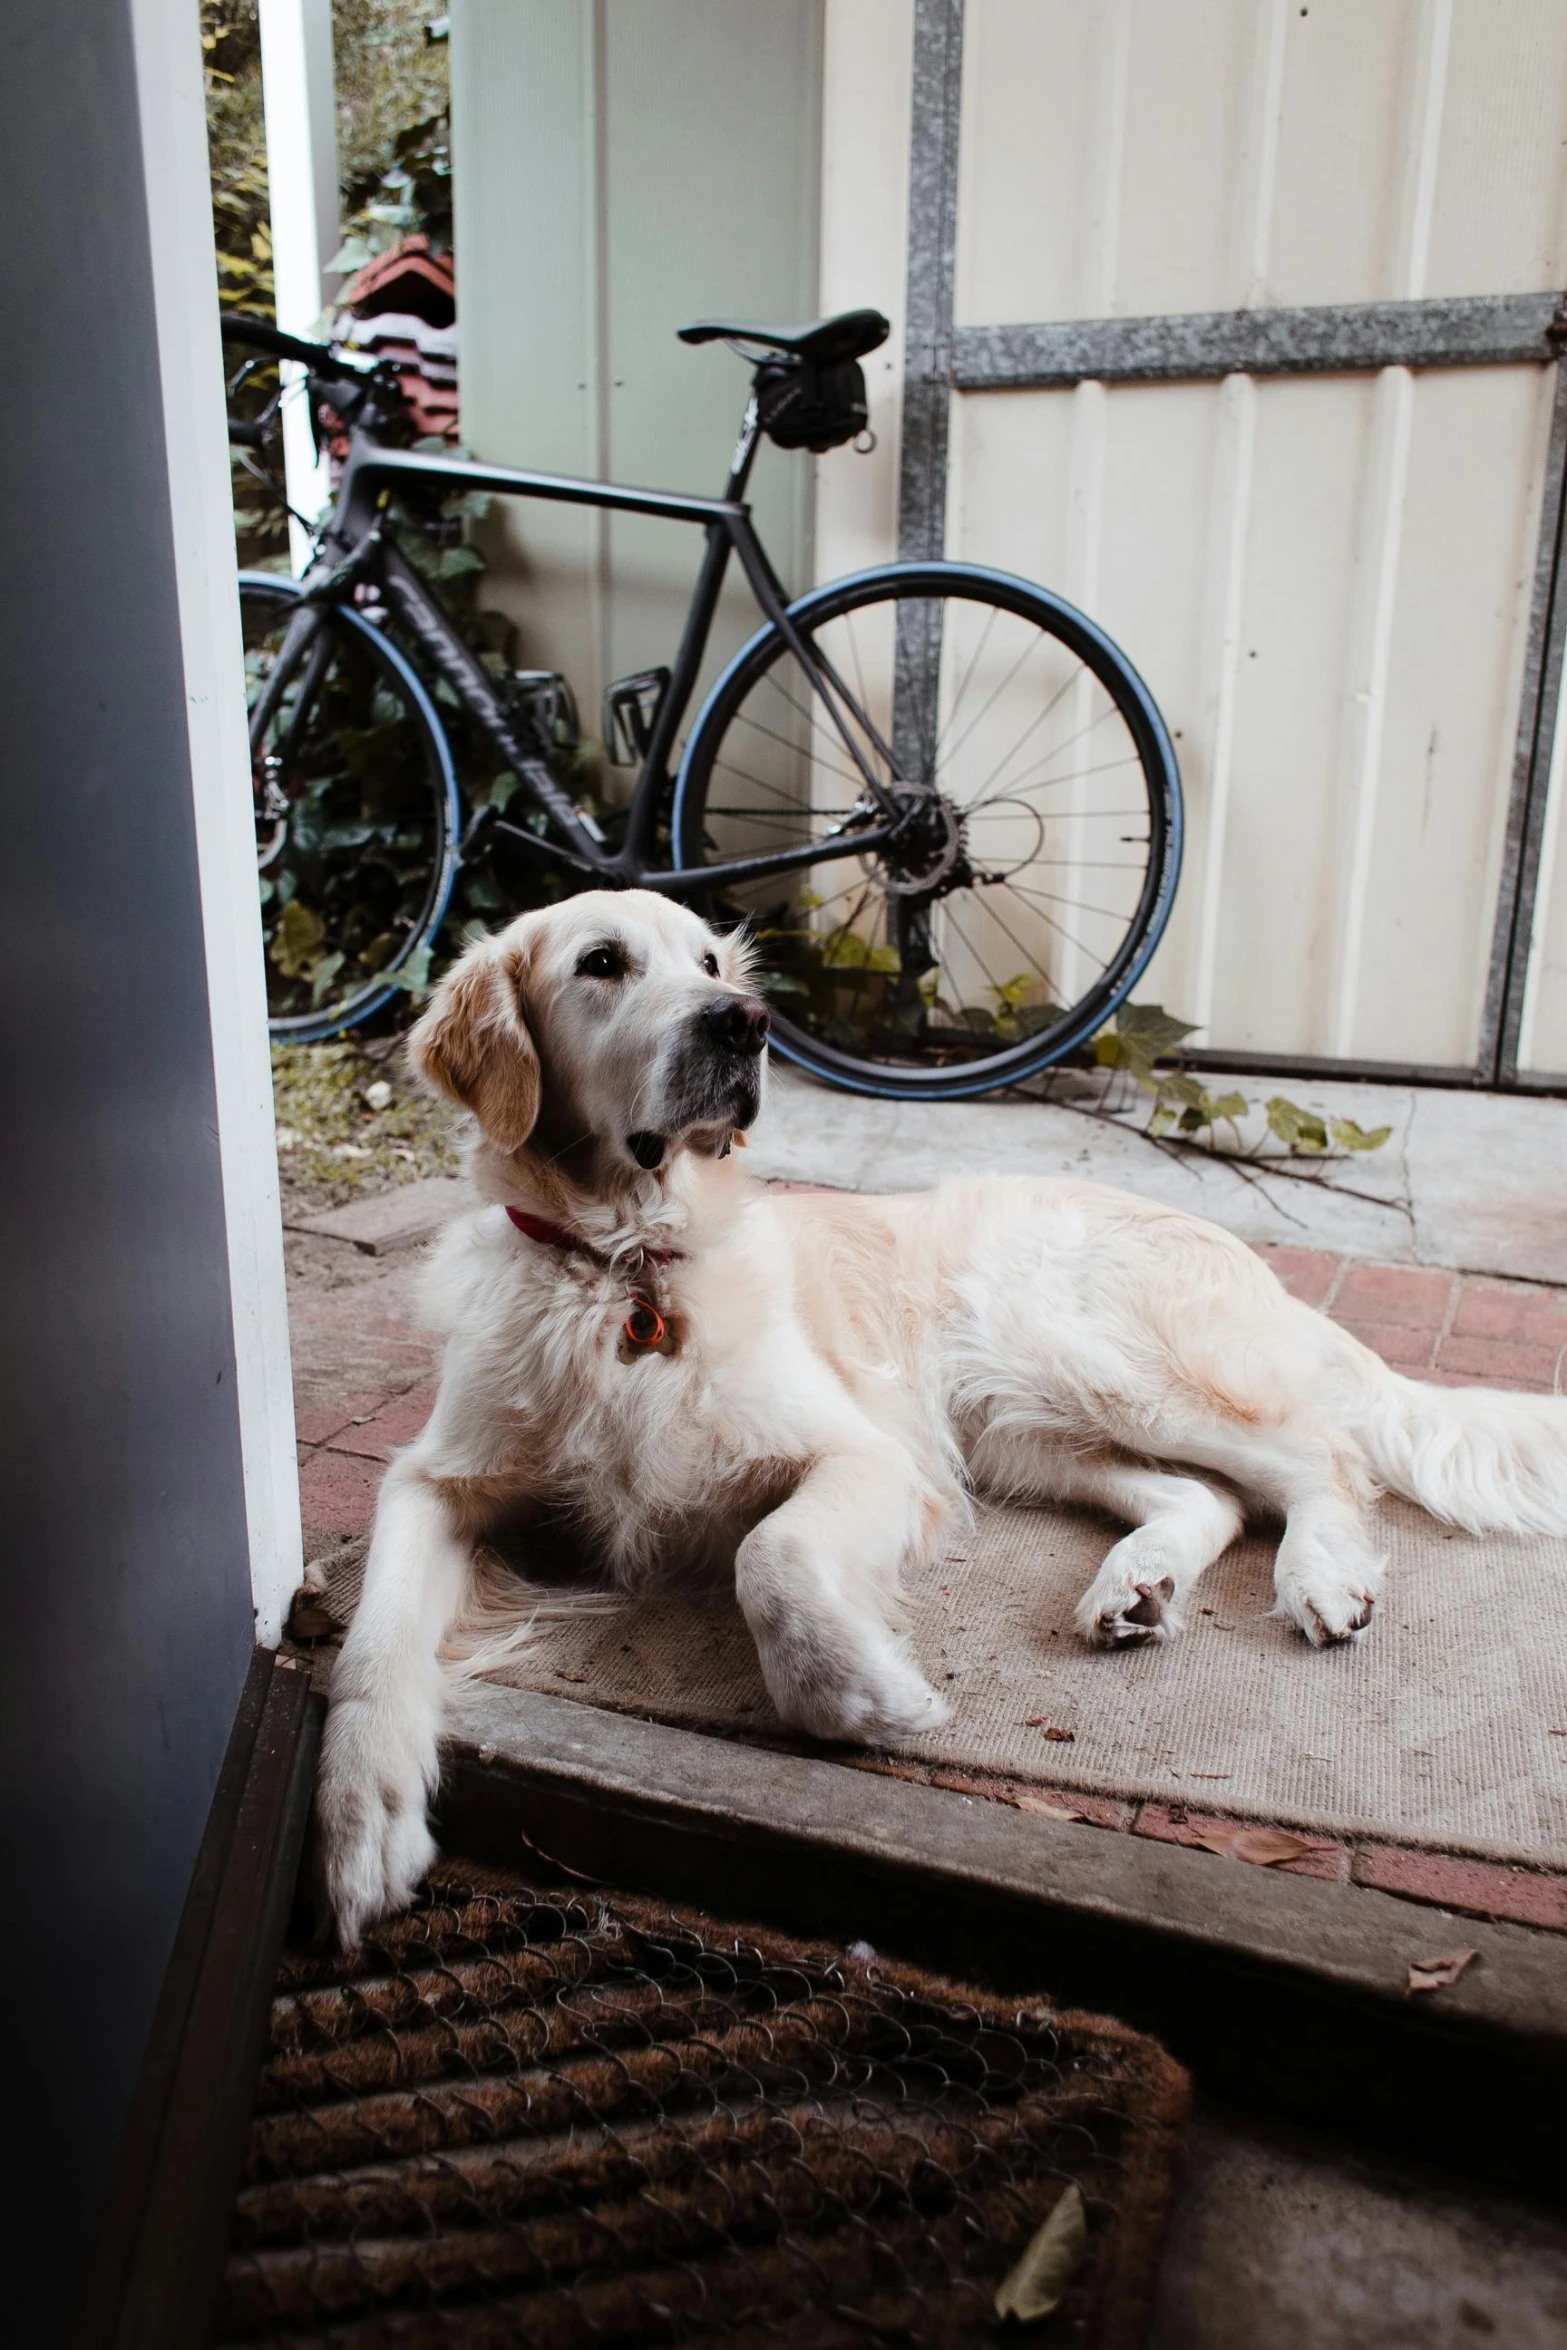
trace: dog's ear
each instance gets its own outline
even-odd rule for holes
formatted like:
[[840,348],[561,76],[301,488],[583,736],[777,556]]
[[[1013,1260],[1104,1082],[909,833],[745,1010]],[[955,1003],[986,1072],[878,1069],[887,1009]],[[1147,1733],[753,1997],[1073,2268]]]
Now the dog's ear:
[[517,951],[500,949],[494,940],[477,940],[443,978],[430,1005],[410,1034],[408,1050],[412,1063],[430,1085],[473,1112],[486,1135],[506,1152],[516,1151],[525,1144],[538,1118],[541,1094],[540,1060],[524,1015],[522,998],[523,958]]

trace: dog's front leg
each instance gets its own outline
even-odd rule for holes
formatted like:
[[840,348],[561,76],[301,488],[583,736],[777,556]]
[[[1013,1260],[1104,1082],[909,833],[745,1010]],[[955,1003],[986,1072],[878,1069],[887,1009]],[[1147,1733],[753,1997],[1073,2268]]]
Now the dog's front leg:
[[755,1639],[768,1692],[784,1721],[820,1737],[874,1743],[937,1727],[949,1712],[885,1618],[904,1560],[927,1538],[933,1506],[898,1446],[889,1445],[819,1458],[786,1501],[747,1534],[736,1556],[737,1597]]
[[436,1652],[467,1591],[472,1564],[471,1545],[449,1501],[408,1454],[395,1459],[382,1486],[360,1602],[334,1672],[317,1796],[328,1897],[343,1947],[353,1948],[366,1924],[409,1901],[436,1854],[425,1813],[437,1781],[442,1684]]

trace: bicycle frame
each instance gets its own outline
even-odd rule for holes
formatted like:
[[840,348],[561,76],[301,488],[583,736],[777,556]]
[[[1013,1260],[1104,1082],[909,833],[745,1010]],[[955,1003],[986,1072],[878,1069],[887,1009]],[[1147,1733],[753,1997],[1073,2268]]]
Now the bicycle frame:
[[[639,886],[676,896],[706,892],[865,853],[890,841],[909,818],[865,750],[877,754],[889,779],[898,774],[892,751],[834,667],[795,626],[784,590],[756,533],[744,494],[759,437],[754,398],[747,409],[723,498],[711,499],[502,467],[389,447],[355,428],[332,512],[274,669],[252,715],[251,746],[259,748],[289,681],[309,659],[321,612],[372,577],[404,630],[486,730],[561,837],[553,841],[482,809],[465,835],[465,849],[480,831],[502,835],[518,853],[614,887]],[[517,720],[517,714],[383,526],[385,499],[404,484],[536,499],[679,521],[705,530],[707,546],[678,649],[629,804],[624,844],[613,854],[595,836]],[[792,653],[863,782],[868,819],[796,848],[685,870],[669,870],[652,864],[660,799],[669,781],[668,761],[696,685],[731,555],[737,558],[757,605]]]

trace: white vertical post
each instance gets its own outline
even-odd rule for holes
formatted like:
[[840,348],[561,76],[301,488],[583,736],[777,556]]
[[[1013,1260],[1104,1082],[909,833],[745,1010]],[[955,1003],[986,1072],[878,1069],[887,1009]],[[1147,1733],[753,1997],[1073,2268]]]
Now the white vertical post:
[[242,1468],[258,1642],[274,1647],[300,1570],[301,1538],[283,1252],[235,559],[197,0],[131,0],[182,650],[226,1230]]
[[[331,0],[260,0],[259,19],[277,324],[282,331],[311,340],[317,336],[320,316],[336,287],[326,268],[340,244]],[[327,462],[315,454],[299,367],[284,363],[284,384],[293,386],[282,406],[285,477],[290,506],[308,521],[315,521],[330,500]],[[290,544],[295,573],[303,572],[310,552],[310,534],[296,522],[290,522]]]

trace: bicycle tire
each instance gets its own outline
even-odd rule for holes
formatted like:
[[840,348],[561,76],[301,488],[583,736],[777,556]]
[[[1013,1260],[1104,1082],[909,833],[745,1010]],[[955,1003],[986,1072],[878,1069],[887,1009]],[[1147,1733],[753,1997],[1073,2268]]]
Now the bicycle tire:
[[[842,1088],[891,1099],[959,1098],[981,1094],[1037,1073],[1087,1041],[1124,1003],[1149,962],[1168,921],[1181,864],[1183,816],[1179,769],[1170,735],[1145,683],[1120,649],[1089,618],[1049,591],[1012,575],[960,563],[889,564],[830,583],[790,604],[789,620],[825,650],[829,624],[884,606],[942,605],[941,648],[956,641],[946,621],[949,605],[990,608],[981,647],[997,614],[1004,614],[1071,656],[1102,690],[1106,706],[1117,713],[1131,748],[1125,760],[1107,765],[1139,768],[1148,820],[1147,861],[1135,901],[1125,909],[1125,932],[1093,983],[1059,1007],[1048,996],[1030,1033],[1007,1036],[1005,1004],[995,1018],[994,1051],[979,1034],[926,1024],[929,1066],[898,1059],[897,1051],[857,1051],[791,1016],[790,1001],[814,989],[791,981],[791,993],[773,997],[772,1045],[781,1057]],[[673,860],[682,871],[757,850],[756,838],[718,841],[714,828],[719,820],[711,789],[715,774],[743,772],[722,754],[743,722],[765,735],[769,730],[745,714],[748,700],[784,659],[794,663],[779,629],[770,623],[749,640],[715,683],[691,732],[678,778],[672,818]],[[748,809],[723,810],[731,835],[749,829],[777,847],[787,813],[761,800]],[[943,708],[940,651],[936,679],[923,685],[932,777],[957,705]],[[982,807],[1011,803],[1005,793],[962,810],[953,803],[961,834],[958,853],[969,867],[967,835]],[[1067,819],[1078,824],[1124,819],[1128,812],[1086,810]],[[733,894],[707,902],[709,913],[733,918],[738,900]],[[802,826],[816,811],[795,804],[792,815]],[[893,669],[901,657],[900,622],[895,618]],[[1003,1000],[1019,983],[989,984]],[[795,742],[796,762],[820,758]],[[960,1017],[971,1026],[983,1015],[966,1006]],[[1042,847],[1047,822],[1031,809]],[[776,782],[762,786],[781,801],[786,795]],[[801,941],[807,932],[766,933]],[[832,999],[841,1003],[845,987],[833,986]],[[785,771],[770,753],[775,777]],[[999,876],[979,875],[987,888]],[[802,678],[797,664],[784,674]],[[952,1012],[937,994],[943,1016]],[[972,654],[971,674],[982,656]],[[868,961],[875,944],[865,940]]]
[[[267,929],[269,1030],[275,1041],[316,1042],[338,1035],[370,1018],[400,992],[396,977],[420,949],[432,944],[450,903],[460,860],[461,808],[455,769],[449,743],[430,695],[406,656],[380,629],[352,606],[337,606],[330,623],[366,662],[367,672],[400,708],[423,769],[422,788],[414,787],[422,805],[427,794],[428,840],[418,852],[428,872],[411,880],[419,894],[402,936],[371,976],[305,1010],[282,1012],[272,1009],[280,978],[274,954],[274,931]],[[300,584],[270,573],[242,572],[239,579],[243,622],[271,604],[281,616],[300,598]],[[258,837],[264,820],[258,805]],[[250,630],[246,625],[248,667]]]

